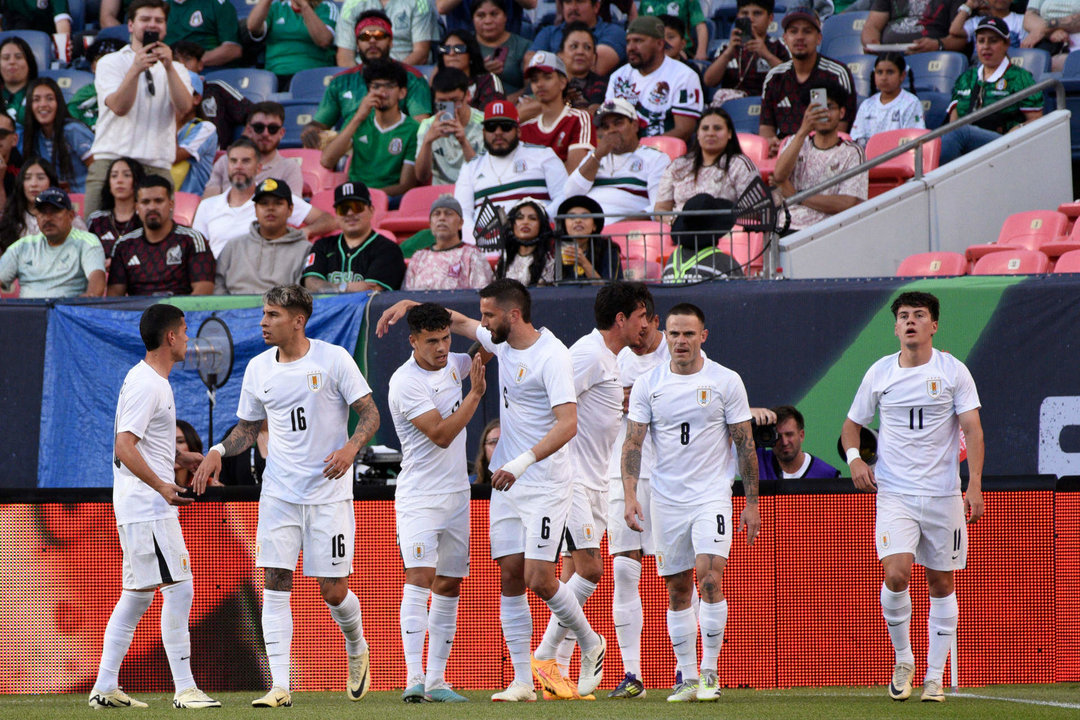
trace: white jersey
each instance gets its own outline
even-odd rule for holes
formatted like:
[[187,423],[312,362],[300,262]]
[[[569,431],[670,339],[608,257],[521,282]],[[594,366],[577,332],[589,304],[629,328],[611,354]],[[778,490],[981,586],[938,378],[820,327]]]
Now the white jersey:
[[921,101],[914,94],[902,89],[899,95],[888,103],[881,103],[881,94],[877,93],[861,103],[852,126],[850,135],[853,140],[860,142],[864,145],[871,136],[887,131],[912,128],[925,129],[924,111]]
[[881,419],[878,440],[878,460],[874,470],[879,491],[926,496],[960,495],[959,460],[959,414],[981,407],[972,375],[964,364],[949,354],[933,349],[930,361],[917,367],[906,368],[899,365],[899,352],[876,361],[866,373],[847,416],[858,425],[867,426],[878,411]]
[[672,373],[669,363],[658,366],[635,382],[630,398],[628,420],[647,424],[656,459],[650,478],[654,502],[691,506],[696,506],[708,500],[730,499],[733,474],[732,442],[727,426],[752,420],[744,384],[736,372],[704,358],[702,370],[690,375]]
[[277,361],[278,348],[272,347],[251,360],[245,371],[237,413],[239,419],[257,422],[268,418],[269,436],[268,454],[262,482],[262,494],[297,504],[317,505],[352,499],[351,473],[334,480],[323,477],[325,458],[346,444],[350,405],[372,391],[350,355],[341,347],[315,339],[310,339],[310,347],[305,357],[286,363]]
[[[617,155],[613,153],[602,158],[594,180],[590,181],[584,178],[579,167],[570,175],[566,185],[565,196],[587,195],[599,203],[609,222],[616,222],[652,210],[658,198],[660,184],[664,171],[672,162],[667,154],[655,148],[641,145],[632,152]],[[583,165],[587,158],[582,158]]]
[[[119,395],[115,419],[114,436],[122,432],[130,432],[139,438],[136,449],[159,479],[172,483],[175,477],[174,467],[176,454],[176,419],[174,398],[170,383],[143,360],[127,373]],[[145,522],[178,516],[177,508],[168,504],[162,496],[132,473],[128,467],[114,458],[114,471],[113,503],[117,524],[122,525],[133,522]]]
[[[662,337],[655,351],[644,355],[638,355],[628,347],[621,350],[617,357],[620,381],[624,388],[632,388],[637,379],[659,365],[670,361],[670,354],[666,340]],[[613,443],[613,449],[609,464],[608,473],[610,480],[610,498],[615,499],[624,499],[624,491],[622,483],[621,456],[626,434],[627,421],[624,415],[617,435]],[[646,430],[646,440],[642,445],[639,479],[649,478],[654,460],[654,452]]]
[[646,136],[661,135],[674,127],[674,115],[682,115],[696,120],[701,115],[703,107],[703,96],[699,76],[682,62],[665,57],[660,66],[648,75],[644,76],[636,69],[627,64],[620,67],[610,76],[604,99],[624,98],[634,105],[640,118],[646,125],[642,134]]
[[617,356],[607,347],[601,332],[596,329],[579,339],[569,350],[573,366],[575,392],[577,393],[578,416],[577,435],[569,442],[571,466],[574,478],[583,488],[600,492],[606,491],[608,485],[605,473],[612,453],[613,443],[621,425],[623,392],[619,377]]
[[437,410],[442,418],[447,418],[460,408],[462,397],[462,381],[471,371],[471,359],[467,354],[450,353],[446,367],[436,371],[426,371],[418,365],[413,355],[394,373],[389,382],[388,401],[396,432],[401,443],[403,459],[395,490],[395,498],[447,494],[469,489],[468,470],[466,452],[466,433],[464,428],[446,448],[441,448],[413,424],[412,420],[432,410]]
[[[556,423],[553,408],[559,405],[576,402],[573,367],[569,352],[563,343],[548,330],[541,328],[538,340],[525,350],[515,350],[507,342],[493,343],[488,329],[477,327],[477,338],[485,350],[495,355],[499,364],[499,399],[501,419],[501,435],[489,465],[495,470],[534,447]],[[568,446],[564,446],[548,457],[530,466],[514,485],[537,487],[568,487],[571,479]]]

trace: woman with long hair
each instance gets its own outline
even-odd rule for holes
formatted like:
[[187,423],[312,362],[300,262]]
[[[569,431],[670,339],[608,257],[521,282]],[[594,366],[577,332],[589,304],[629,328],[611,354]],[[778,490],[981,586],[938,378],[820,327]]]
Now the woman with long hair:
[[553,233],[547,215],[541,203],[531,198],[525,198],[512,208],[503,235],[504,248],[497,264],[495,274],[496,279],[509,278],[514,279],[528,286],[554,283]]
[[135,199],[135,190],[145,177],[144,168],[136,161],[125,156],[111,161],[106,174],[107,181],[102,186],[100,209],[87,218],[89,230],[100,238],[108,263],[113,245],[122,236],[137,229],[142,226],[141,220],[136,212]]
[[35,55],[27,42],[20,37],[12,35],[0,40],[0,94],[7,112],[20,124],[25,123],[26,93],[29,82],[37,77],[38,71]]
[[[0,218],[0,254],[20,238],[39,232],[37,220],[33,210],[35,201],[39,193],[50,187],[58,187],[58,179],[55,171],[49,162],[37,156],[31,156],[25,160],[16,178],[14,191],[9,198]],[[81,217],[76,216],[73,226],[85,231],[86,227]]]
[[60,88],[53,78],[43,77],[31,81],[27,88],[28,107],[22,146],[26,151],[40,156],[50,161],[58,173],[61,187],[71,193],[82,193],[85,189],[86,175],[92,159],[91,150],[95,135],[86,126],[70,117]]
[[[743,153],[730,115],[722,108],[706,108],[700,120],[690,148],[686,154],[672,162],[664,172],[660,182],[655,210],[660,212],[679,211],[688,199],[702,193],[736,202],[759,171],[751,160]],[[665,216],[664,220],[670,222],[671,216]]]
[[466,30],[454,30],[448,34],[442,43],[436,46],[436,56],[437,72],[445,67],[454,67],[465,73],[470,79],[469,94],[471,98],[470,105],[481,110],[491,101],[505,98],[502,82],[498,77],[487,70],[480,46],[473,34]]
[[523,59],[531,44],[528,39],[510,32],[505,8],[501,0],[477,0],[471,7],[472,22],[476,32],[476,38],[482,53],[486,70],[499,78],[503,84],[504,90],[512,98],[524,88],[523,67]]
[[874,82],[877,92],[860,105],[851,129],[851,138],[864,147],[872,135],[892,130],[911,128],[925,129],[924,109],[918,97],[903,88],[905,79],[910,78],[903,53],[887,52],[878,55],[874,65]]
[[575,281],[588,280],[613,280],[622,279],[621,253],[618,246],[608,237],[600,235],[604,225],[604,217],[584,217],[588,215],[599,215],[603,213],[601,206],[594,200],[584,195],[577,195],[564,200],[558,208],[559,217],[556,222],[556,234],[559,240],[559,250],[561,265],[561,280]]
[[501,434],[501,426],[500,419],[496,418],[486,424],[481,434],[478,452],[473,464],[473,474],[470,479],[473,483],[484,484],[490,484],[492,476],[490,461]]

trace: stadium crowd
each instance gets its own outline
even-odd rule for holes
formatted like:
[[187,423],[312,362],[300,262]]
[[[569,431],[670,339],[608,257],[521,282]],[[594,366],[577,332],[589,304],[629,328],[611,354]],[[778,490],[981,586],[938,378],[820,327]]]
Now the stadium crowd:
[[[627,241],[602,235],[605,224],[652,217],[670,223],[678,245],[682,210],[731,209],[760,177],[779,203],[863,162],[867,141],[883,131],[926,127],[926,101],[916,96],[911,60],[932,53],[974,53],[971,67],[956,76],[946,118],[955,119],[1034,84],[1033,74],[1009,61],[1010,48],[1041,47],[1059,60],[1070,50],[1073,15],[1042,17],[1037,3],[1021,14],[1003,0],[830,3],[780,8],[771,0],[739,0],[733,18],[709,0],[560,0],[537,7],[537,0],[398,1],[260,0],[240,16],[228,0],[103,0],[97,22],[74,27],[66,0],[46,6],[7,3],[0,40],[0,283],[5,294],[48,298],[100,293],[99,271],[108,294],[256,293],[297,280],[314,291],[479,288],[493,278],[512,277],[529,285],[621,278],[626,270]],[[943,136],[943,163],[1042,116],[1043,97],[1034,94],[1007,110]],[[805,228],[868,198],[868,177],[864,173],[788,207],[789,230]],[[857,27],[839,11],[867,10],[857,52],[881,51],[856,80],[851,61],[824,55],[826,25]],[[702,278],[701,234],[692,234],[664,279]],[[761,119],[756,134],[738,130],[755,98]],[[705,234],[711,254],[728,225]]]

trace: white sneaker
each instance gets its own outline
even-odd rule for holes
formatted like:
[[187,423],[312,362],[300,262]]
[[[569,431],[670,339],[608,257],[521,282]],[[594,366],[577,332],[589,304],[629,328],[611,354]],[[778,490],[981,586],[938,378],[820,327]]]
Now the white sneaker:
[[707,669],[701,672],[695,698],[700,702],[718,701],[721,691],[719,687],[717,670]]
[[930,701],[933,702],[945,702],[945,697],[941,680],[937,680],[927,679],[924,683],[923,689],[920,700],[924,702]]
[[252,706],[258,708],[292,707],[291,694],[283,688],[275,686],[267,694],[262,697],[252,701]]
[[492,701],[497,702],[535,702],[536,698],[535,687],[515,681],[510,684],[506,690],[496,693],[491,696]]
[[667,702],[697,702],[697,690],[699,682],[698,678],[683,680],[681,672],[676,672],[676,682],[672,693],[667,698]]
[[889,696],[896,701],[903,701],[910,697],[912,690],[912,681],[915,669],[914,665],[910,663],[903,662],[895,664],[893,675],[888,690]]
[[125,708],[145,708],[149,706],[146,703],[136,700],[127,695],[120,687],[106,693],[95,688],[90,692],[88,703],[91,708],[96,709]]
[[198,688],[193,686],[175,694],[173,702],[173,707],[179,709],[188,709],[221,708],[221,703],[211,698]]
[[365,652],[359,655],[348,657],[349,674],[347,694],[350,700],[358,701],[366,695],[370,688],[370,673],[369,652]]
[[579,695],[584,696],[592,694],[600,684],[603,677],[603,668],[606,652],[606,640],[603,635],[598,635],[600,642],[592,651],[587,653],[582,650],[580,661],[581,667],[577,689]]

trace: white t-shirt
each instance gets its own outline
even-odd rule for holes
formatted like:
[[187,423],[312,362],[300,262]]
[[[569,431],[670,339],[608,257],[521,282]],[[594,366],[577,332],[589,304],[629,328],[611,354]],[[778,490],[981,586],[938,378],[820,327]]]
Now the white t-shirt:
[[468,464],[466,453],[466,433],[463,429],[446,448],[441,448],[413,424],[412,420],[434,409],[445,419],[459,409],[462,399],[462,381],[470,373],[471,359],[467,354],[450,353],[446,367],[437,371],[427,371],[420,367],[412,355],[392,376],[389,383],[388,404],[402,449],[403,459],[395,490],[395,498],[437,495],[457,492],[469,489]]
[[[172,389],[168,381],[143,360],[127,373],[120,392],[116,411],[114,436],[122,432],[129,432],[140,438],[135,447],[153,472],[163,481],[173,482],[176,450],[176,415]],[[127,467],[114,457],[113,468],[113,504],[117,524],[122,525],[133,522],[145,522],[177,516],[177,508],[168,504],[163,497],[131,472]]]
[[915,128],[925,129],[924,109],[921,102],[916,96],[905,90],[901,90],[899,95],[887,104],[881,103],[881,93],[876,93],[860,105],[850,134],[852,139],[864,145],[871,136],[891,130]]
[[[617,357],[620,380],[623,387],[632,387],[637,379],[659,365],[670,361],[670,352],[666,341],[662,336],[658,347],[650,353],[643,355],[636,354],[628,347],[621,350]],[[609,464],[608,475],[611,480],[610,497],[614,499],[625,497],[622,482],[621,457],[626,434],[626,418],[624,414],[617,436],[613,443],[613,448]],[[654,458],[652,443],[648,441],[648,431],[646,431],[646,440],[642,445],[639,479],[650,477]]]
[[928,496],[951,496],[960,494],[959,461],[959,415],[981,406],[972,376],[964,364],[949,354],[934,349],[930,361],[917,367],[905,368],[899,365],[899,353],[888,355],[874,363],[866,373],[848,413],[848,418],[862,426],[868,426],[877,411],[881,419],[878,438],[877,461],[874,471],[879,491]]
[[673,115],[681,115],[696,119],[701,115],[703,107],[703,96],[699,76],[682,62],[665,57],[660,66],[646,77],[628,64],[621,66],[610,76],[604,99],[623,98],[634,104],[641,120],[647,123],[642,134],[646,136],[661,135],[674,126]]
[[666,504],[696,506],[707,500],[730,500],[733,477],[732,443],[727,426],[751,420],[746,390],[738,373],[705,358],[702,370],[690,375],[672,373],[669,362],[659,366],[637,380],[631,392],[628,418],[633,421],[648,424],[650,437],[656,456],[650,479],[654,499]]
[[350,404],[372,392],[349,353],[341,347],[311,338],[309,352],[302,358],[285,364],[277,360],[278,348],[272,347],[251,360],[245,371],[237,413],[239,419],[257,422],[268,418],[269,434],[268,454],[262,482],[262,494],[297,504],[317,505],[352,499],[351,472],[336,480],[324,479],[325,458],[345,445],[348,438],[347,427]]
[[[671,161],[667,154],[650,146],[640,146],[632,152],[617,155],[613,153],[601,159],[594,181],[586,180],[580,170],[581,165],[570,175],[566,185],[565,196],[587,195],[600,204],[604,213],[610,216],[607,222],[615,222],[652,210],[659,197],[660,182]],[[582,159],[582,165],[587,161],[587,157]]]
[[[215,258],[219,256],[222,250],[231,240],[248,236],[252,222],[256,221],[255,206],[253,196],[237,207],[231,207],[227,202],[228,190],[220,194],[201,201],[192,222],[192,227],[205,237]],[[293,198],[293,209],[287,224],[294,227],[300,227],[311,212],[312,206],[294,193]]]
[[[477,338],[485,350],[495,355],[499,364],[499,397],[501,421],[501,435],[489,465],[495,470],[535,446],[555,424],[554,406],[576,402],[573,366],[569,352],[565,345],[549,331],[543,328],[539,329],[540,337],[530,347],[520,350],[512,348],[508,342],[494,343],[489,330],[478,326]],[[553,454],[529,467],[515,483],[537,487],[566,487],[571,480],[568,447],[565,445]]]
[[575,390],[577,394],[578,416],[577,434],[569,443],[571,464],[574,470],[574,478],[585,488],[602,492],[609,486],[605,474],[610,459],[615,438],[621,426],[623,391],[619,377],[617,356],[607,347],[601,332],[595,328],[591,333],[579,339],[569,349],[573,366]]

